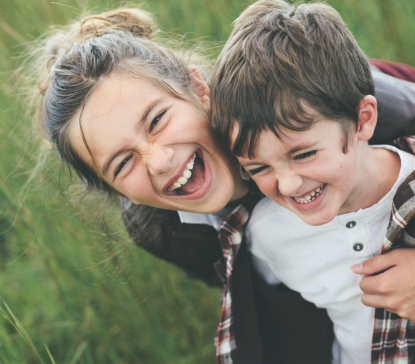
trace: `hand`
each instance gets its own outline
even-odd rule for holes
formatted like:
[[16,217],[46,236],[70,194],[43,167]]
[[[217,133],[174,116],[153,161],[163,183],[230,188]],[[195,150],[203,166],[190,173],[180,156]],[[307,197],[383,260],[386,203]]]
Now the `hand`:
[[415,323],[415,248],[404,248],[394,250],[385,254],[374,257],[360,264],[353,266],[352,269],[355,273],[364,275],[361,281],[360,286],[363,292],[361,300],[365,305],[377,308],[383,308]]

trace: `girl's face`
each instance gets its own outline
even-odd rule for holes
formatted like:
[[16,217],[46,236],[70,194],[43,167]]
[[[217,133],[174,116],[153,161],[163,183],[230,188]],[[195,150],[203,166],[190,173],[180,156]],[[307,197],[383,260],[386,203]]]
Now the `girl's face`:
[[218,211],[229,201],[243,196],[248,191],[239,176],[237,162],[215,144],[211,133],[208,116],[209,106],[209,89],[198,73],[194,71],[194,83],[197,88],[198,96],[206,110],[205,113],[190,102],[177,99],[155,84],[145,80],[117,74],[112,75],[101,83],[88,100],[82,113],[81,123],[86,144],[84,142],[79,123],[79,112],[72,121],[69,130],[69,138],[79,156],[90,165],[94,164],[91,158],[93,156],[100,175],[108,184],[135,203],[168,209],[207,213]]

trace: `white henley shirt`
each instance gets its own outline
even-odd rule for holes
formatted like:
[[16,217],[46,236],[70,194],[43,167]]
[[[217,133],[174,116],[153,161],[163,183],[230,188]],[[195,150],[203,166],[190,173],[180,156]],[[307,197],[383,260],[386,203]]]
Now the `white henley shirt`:
[[[262,277],[272,286],[281,282],[293,290],[299,292],[304,298],[319,307],[327,309],[328,314],[333,323],[336,341],[333,346],[333,364],[359,364],[370,363],[371,345],[374,320],[374,309],[363,305],[360,298],[362,293],[359,287],[361,276],[354,274],[350,268],[354,264],[360,263],[378,254],[380,250],[385,236],[391,210],[392,199],[398,187],[415,168],[415,156],[389,146],[376,146],[391,150],[399,154],[401,161],[399,177],[390,191],[376,204],[368,208],[337,216],[329,223],[318,226],[311,226],[302,221],[296,214],[267,198],[263,198],[256,206],[245,230],[248,247],[253,256],[253,264]],[[213,225],[217,230],[224,215],[224,211],[215,214],[206,215],[183,212],[178,212],[183,223],[203,223]]]

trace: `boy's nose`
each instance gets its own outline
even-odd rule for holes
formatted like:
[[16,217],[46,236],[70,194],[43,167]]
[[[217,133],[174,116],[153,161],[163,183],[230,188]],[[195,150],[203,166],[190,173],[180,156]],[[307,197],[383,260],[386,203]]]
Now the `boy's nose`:
[[173,156],[174,152],[172,148],[164,146],[157,146],[153,145],[148,152],[147,161],[147,167],[150,174],[155,176],[161,174],[171,171]]
[[277,177],[278,183],[278,189],[281,194],[287,196],[295,196],[295,195],[300,188],[303,182],[302,176],[295,174],[286,173],[281,175]]

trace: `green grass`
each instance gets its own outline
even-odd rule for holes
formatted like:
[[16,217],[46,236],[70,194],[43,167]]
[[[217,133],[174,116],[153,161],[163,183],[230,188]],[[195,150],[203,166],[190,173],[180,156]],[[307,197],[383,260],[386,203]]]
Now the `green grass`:
[[[126,242],[126,236],[115,208],[112,228],[119,231],[112,240],[82,221],[79,210],[69,205],[70,194],[62,196],[58,188],[59,164],[53,155],[47,156],[43,168],[33,173],[39,158],[44,158],[39,151],[39,140],[30,132],[31,121],[22,104],[17,103],[18,94],[10,76],[25,45],[45,31],[51,24],[62,24],[76,16],[85,8],[100,11],[119,4],[110,0],[81,1],[59,0],[60,5],[44,0],[0,0],[0,271],[0,299],[2,310],[0,321],[0,363],[53,363],[75,364],[130,363],[214,363],[213,338],[220,311],[219,291],[190,280],[174,267],[155,259]],[[369,57],[381,58],[415,65],[415,1],[401,0],[330,0],[330,4],[340,12]],[[230,24],[251,1],[223,0],[153,0],[144,7],[156,15],[158,23],[164,30],[184,34],[191,39],[205,38],[209,41],[224,41],[231,31]],[[220,48],[213,48],[212,55],[216,54]]]

